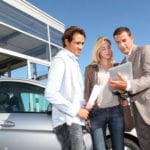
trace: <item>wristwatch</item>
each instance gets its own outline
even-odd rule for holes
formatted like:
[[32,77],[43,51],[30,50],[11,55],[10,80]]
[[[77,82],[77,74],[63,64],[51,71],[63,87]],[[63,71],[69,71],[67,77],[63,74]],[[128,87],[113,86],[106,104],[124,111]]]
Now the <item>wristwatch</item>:
[[130,97],[128,93],[123,93],[125,94],[120,94],[120,97],[124,100],[125,100]]

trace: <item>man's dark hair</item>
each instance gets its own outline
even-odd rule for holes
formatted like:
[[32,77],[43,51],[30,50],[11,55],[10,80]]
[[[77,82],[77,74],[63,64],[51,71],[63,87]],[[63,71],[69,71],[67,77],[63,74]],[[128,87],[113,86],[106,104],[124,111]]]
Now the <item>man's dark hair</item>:
[[115,35],[119,35],[123,32],[127,32],[129,36],[131,36],[131,32],[129,28],[127,27],[119,27],[117,28],[116,28],[113,34],[113,38]]
[[67,46],[65,44],[65,39],[67,39],[70,43],[72,40],[73,36],[75,33],[79,33],[85,37],[86,39],[86,35],[84,31],[84,30],[76,26],[72,26],[68,28],[67,28],[64,33],[62,37],[62,41],[63,47]]

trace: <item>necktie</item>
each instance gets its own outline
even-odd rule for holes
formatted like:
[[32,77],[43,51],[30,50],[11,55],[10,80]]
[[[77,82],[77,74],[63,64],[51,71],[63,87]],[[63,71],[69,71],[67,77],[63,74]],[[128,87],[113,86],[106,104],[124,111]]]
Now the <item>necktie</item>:
[[126,62],[130,61],[129,60],[129,56],[128,55],[126,56],[125,57]]

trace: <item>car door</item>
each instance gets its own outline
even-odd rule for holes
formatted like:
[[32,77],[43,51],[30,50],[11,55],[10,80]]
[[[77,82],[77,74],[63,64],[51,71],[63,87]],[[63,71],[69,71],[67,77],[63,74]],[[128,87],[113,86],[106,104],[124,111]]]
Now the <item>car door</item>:
[[6,82],[0,82],[0,138],[0,150],[60,150],[60,145],[53,130],[52,125],[51,116],[51,112],[47,113],[47,109],[50,104],[48,102],[45,98],[43,94],[44,94],[44,87],[31,84],[27,83],[11,82],[4,81]]

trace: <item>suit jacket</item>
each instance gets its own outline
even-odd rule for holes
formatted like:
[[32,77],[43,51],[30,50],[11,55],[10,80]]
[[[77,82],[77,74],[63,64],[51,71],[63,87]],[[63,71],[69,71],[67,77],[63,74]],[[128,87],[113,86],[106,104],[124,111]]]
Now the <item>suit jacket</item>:
[[84,77],[85,75],[85,81],[84,86],[85,84],[84,93],[84,98],[87,102],[89,98],[93,88],[95,84],[97,84],[98,79],[97,75],[99,70],[99,68],[97,64],[92,64],[94,65],[91,64],[89,65],[85,68],[85,72]]
[[137,108],[142,117],[146,124],[150,125],[150,45],[146,45],[141,47],[136,45],[134,45],[130,56],[129,56],[128,60],[132,62],[133,74],[133,79],[131,82],[131,101],[134,101]]

